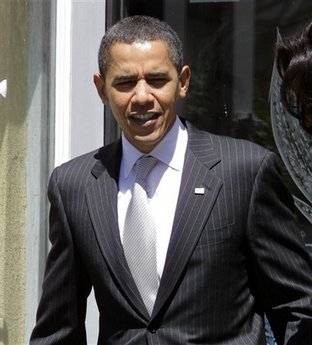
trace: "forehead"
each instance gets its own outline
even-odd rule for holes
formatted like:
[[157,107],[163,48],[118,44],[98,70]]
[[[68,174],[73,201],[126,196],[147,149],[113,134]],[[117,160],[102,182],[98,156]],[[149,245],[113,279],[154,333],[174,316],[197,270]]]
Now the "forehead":
[[110,66],[136,64],[136,65],[152,63],[158,61],[163,63],[172,64],[167,43],[163,41],[159,40],[153,41],[144,41],[134,42],[130,44],[118,42],[113,44],[110,49]]

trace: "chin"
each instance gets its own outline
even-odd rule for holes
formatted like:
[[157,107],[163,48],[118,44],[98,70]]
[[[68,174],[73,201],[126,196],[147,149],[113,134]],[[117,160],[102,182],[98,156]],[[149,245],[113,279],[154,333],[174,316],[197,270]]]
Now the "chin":
[[153,150],[160,141],[162,139],[158,137],[157,138],[153,138],[137,139],[133,142],[134,146],[144,153],[147,153]]

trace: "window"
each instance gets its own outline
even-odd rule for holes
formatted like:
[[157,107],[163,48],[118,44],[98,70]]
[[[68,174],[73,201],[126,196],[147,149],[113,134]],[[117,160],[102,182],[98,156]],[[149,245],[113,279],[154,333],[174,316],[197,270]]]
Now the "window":
[[[297,31],[312,18],[312,2],[303,0],[239,0],[235,1],[187,0],[182,1],[174,0],[155,1],[133,0],[125,0],[117,2],[108,1],[109,14],[108,23],[111,24],[117,21],[120,17],[141,14],[151,15],[167,21],[179,34],[184,44],[185,62],[191,66],[192,72],[191,87],[187,98],[180,108],[179,115],[189,120],[202,129],[221,134],[248,139],[264,146],[274,151],[278,151],[272,134],[269,98],[270,83],[274,59],[274,47],[276,40],[278,27],[283,37],[289,35]],[[312,243],[312,226],[298,211],[298,218],[302,226],[302,233],[307,243]],[[304,200],[304,197],[295,185],[285,169],[285,179],[293,194]]]

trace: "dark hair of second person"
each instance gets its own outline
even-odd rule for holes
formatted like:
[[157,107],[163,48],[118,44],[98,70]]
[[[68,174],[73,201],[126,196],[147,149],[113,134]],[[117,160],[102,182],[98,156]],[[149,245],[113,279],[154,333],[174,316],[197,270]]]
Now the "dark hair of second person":
[[292,115],[299,119],[300,124],[308,133],[312,134],[312,23],[311,23],[305,27],[304,30],[288,38],[283,39],[277,44],[276,51],[276,59],[277,69],[282,79],[281,90],[281,100],[286,110]]

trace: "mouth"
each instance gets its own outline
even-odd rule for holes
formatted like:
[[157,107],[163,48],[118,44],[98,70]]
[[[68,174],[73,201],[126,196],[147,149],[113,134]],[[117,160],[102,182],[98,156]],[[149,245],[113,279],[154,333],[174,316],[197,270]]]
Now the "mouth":
[[129,116],[129,119],[137,123],[143,125],[141,124],[149,123],[147,122],[155,120],[162,114],[158,113],[150,112],[152,113],[142,114],[133,114]]

